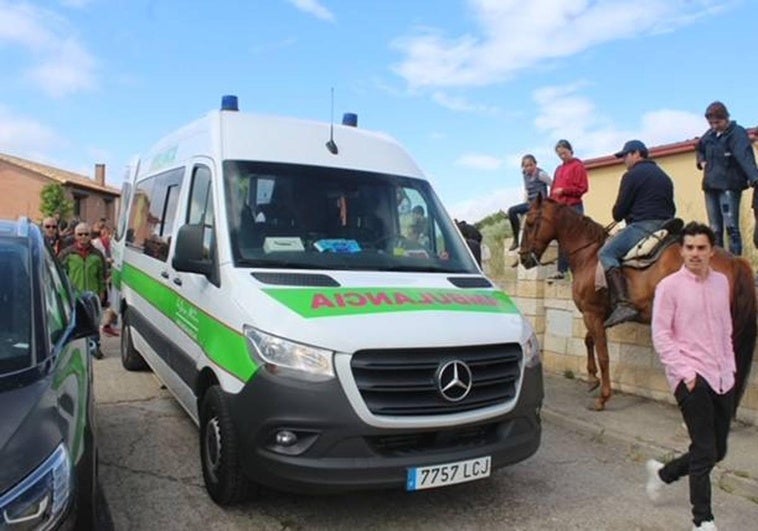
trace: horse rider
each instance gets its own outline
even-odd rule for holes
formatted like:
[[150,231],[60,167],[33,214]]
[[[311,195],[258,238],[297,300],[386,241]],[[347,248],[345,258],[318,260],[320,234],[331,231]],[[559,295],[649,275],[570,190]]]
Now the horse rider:
[[607,241],[599,251],[599,260],[602,265],[610,292],[612,313],[605,322],[605,327],[610,327],[623,322],[635,319],[639,313],[630,301],[625,278],[621,270],[621,258],[643,238],[657,230],[668,220],[675,216],[673,183],[670,177],[654,162],[648,158],[649,152],[644,143],[638,140],[630,140],[624,144],[623,149],[614,155],[618,158],[622,158],[627,170],[621,179],[617,198],[612,211],[614,222],[625,221],[626,226]]

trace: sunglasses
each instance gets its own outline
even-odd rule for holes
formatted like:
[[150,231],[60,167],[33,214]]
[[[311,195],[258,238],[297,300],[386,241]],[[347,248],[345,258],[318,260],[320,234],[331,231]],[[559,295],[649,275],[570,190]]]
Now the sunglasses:
[[44,225],[44,228],[49,229],[49,228],[53,228],[57,229],[57,225]]
[[90,233],[76,233],[76,236],[80,236],[82,237],[86,236],[90,236]]

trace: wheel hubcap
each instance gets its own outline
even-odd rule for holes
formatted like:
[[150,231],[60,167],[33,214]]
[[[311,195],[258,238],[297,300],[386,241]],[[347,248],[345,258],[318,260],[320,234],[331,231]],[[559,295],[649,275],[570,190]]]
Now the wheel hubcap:
[[206,469],[214,482],[218,482],[218,471],[220,467],[222,445],[220,427],[219,421],[217,417],[213,417],[206,423],[205,438],[205,457]]

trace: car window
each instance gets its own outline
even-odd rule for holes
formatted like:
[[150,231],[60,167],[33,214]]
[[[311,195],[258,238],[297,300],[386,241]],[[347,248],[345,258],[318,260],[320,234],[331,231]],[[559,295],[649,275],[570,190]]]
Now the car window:
[[22,240],[8,238],[0,239],[0,374],[16,371],[31,366],[31,342],[32,322],[30,262],[28,247]]

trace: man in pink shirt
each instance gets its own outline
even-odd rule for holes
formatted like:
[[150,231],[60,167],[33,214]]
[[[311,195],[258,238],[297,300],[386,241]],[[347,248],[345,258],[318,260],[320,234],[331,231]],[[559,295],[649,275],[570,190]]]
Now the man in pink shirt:
[[657,500],[662,487],[688,474],[694,529],[716,529],[711,508],[711,492],[710,473],[716,462],[724,458],[733,408],[736,365],[731,337],[732,333],[729,286],[726,276],[710,268],[710,260],[714,253],[715,235],[707,225],[691,221],[684,229],[681,252],[684,264],[680,270],[663,279],[656,288],[653,308],[652,327],[653,344],[665,369],[666,376],[683,416],[691,441],[688,452],[665,464],[650,459],[646,465],[649,476],[646,488],[651,500]]

